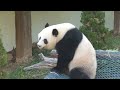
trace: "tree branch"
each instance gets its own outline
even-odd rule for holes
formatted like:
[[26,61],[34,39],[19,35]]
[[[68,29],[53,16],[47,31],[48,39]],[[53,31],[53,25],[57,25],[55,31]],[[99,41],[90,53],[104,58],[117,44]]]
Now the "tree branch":
[[52,68],[56,66],[57,62],[57,58],[50,58],[45,56],[41,53],[39,54],[38,54],[41,60],[44,60],[38,63],[24,68],[25,72],[26,70],[37,69],[50,68]]

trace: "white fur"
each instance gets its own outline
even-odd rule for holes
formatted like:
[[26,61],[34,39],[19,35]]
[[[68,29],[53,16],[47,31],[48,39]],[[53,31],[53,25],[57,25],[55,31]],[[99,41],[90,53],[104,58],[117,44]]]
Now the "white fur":
[[97,65],[96,58],[96,53],[92,45],[83,33],[83,38],[81,43],[80,41],[80,43],[77,49],[76,48],[75,56],[74,56],[72,61],[70,62],[69,67],[69,71],[72,69],[76,67],[81,67],[85,68],[86,72],[89,74],[91,79],[94,79],[95,78]]
[[[74,68],[77,67],[81,67],[85,68],[85,69],[87,73],[88,74],[89,74],[91,79],[95,78],[97,65],[96,58],[96,54],[94,49],[92,45],[83,33],[83,38],[76,50],[75,53],[75,54],[72,61],[70,62],[69,67],[69,71]],[[67,31],[68,31],[73,28],[75,28],[75,26],[69,23],[63,23],[61,24],[53,25],[46,28],[41,31],[38,35],[38,40],[41,36],[41,38],[37,44],[37,45],[41,45],[42,47],[40,49],[44,48],[49,49],[54,49],[57,42],[58,42],[63,38]],[[58,31],[58,36],[56,37],[55,38],[52,34],[52,30],[54,29],[57,29]],[[48,44],[47,45],[43,43],[45,42],[42,40],[46,39],[48,40]]]
[[[61,23],[63,24],[58,24],[47,27],[41,31],[38,35],[38,40],[39,40],[37,44],[38,45],[42,46],[38,49],[46,48],[47,49],[54,49],[55,46],[57,42],[61,40],[63,38],[67,31],[73,28],[75,28],[75,26],[69,23]],[[52,33],[53,29],[57,29],[59,33],[58,34],[57,38],[52,35]],[[47,45],[43,43],[45,42],[42,40],[47,39],[48,40],[48,44]],[[41,38],[39,41],[40,36]]]

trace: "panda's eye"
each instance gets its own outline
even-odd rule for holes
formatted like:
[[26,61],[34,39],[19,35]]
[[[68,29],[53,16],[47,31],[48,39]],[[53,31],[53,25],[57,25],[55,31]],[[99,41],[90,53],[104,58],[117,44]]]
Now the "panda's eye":
[[44,43],[47,44],[48,44],[48,43],[47,39],[44,39]]

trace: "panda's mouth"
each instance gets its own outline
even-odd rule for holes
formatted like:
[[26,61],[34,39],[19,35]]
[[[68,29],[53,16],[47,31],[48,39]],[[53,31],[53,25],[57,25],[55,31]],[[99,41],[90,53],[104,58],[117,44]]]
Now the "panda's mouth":
[[46,49],[47,46],[38,45],[38,48],[41,49]]
[[40,49],[44,48],[42,46],[38,46],[39,50]]

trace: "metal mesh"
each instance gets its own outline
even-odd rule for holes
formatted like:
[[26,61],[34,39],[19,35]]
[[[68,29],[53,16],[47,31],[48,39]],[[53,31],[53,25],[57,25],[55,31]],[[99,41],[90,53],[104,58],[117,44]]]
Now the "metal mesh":
[[97,64],[98,64],[97,68],[97,72],[96,79],[120,79],[120,52],[115,51],[117,52],[108,51],[100,50],[96,50],[97,60]]
[[[97,70],[96,79],[120,79],[120,52],[116,51],[112,52],[114,51],[108,51],[100,50],[96,50],[97,63],[98,67],[97,65]],[[50,73],[43,79],[69,79],[69,77],[64,75],[59,74],[54,72],[55,73]]]

